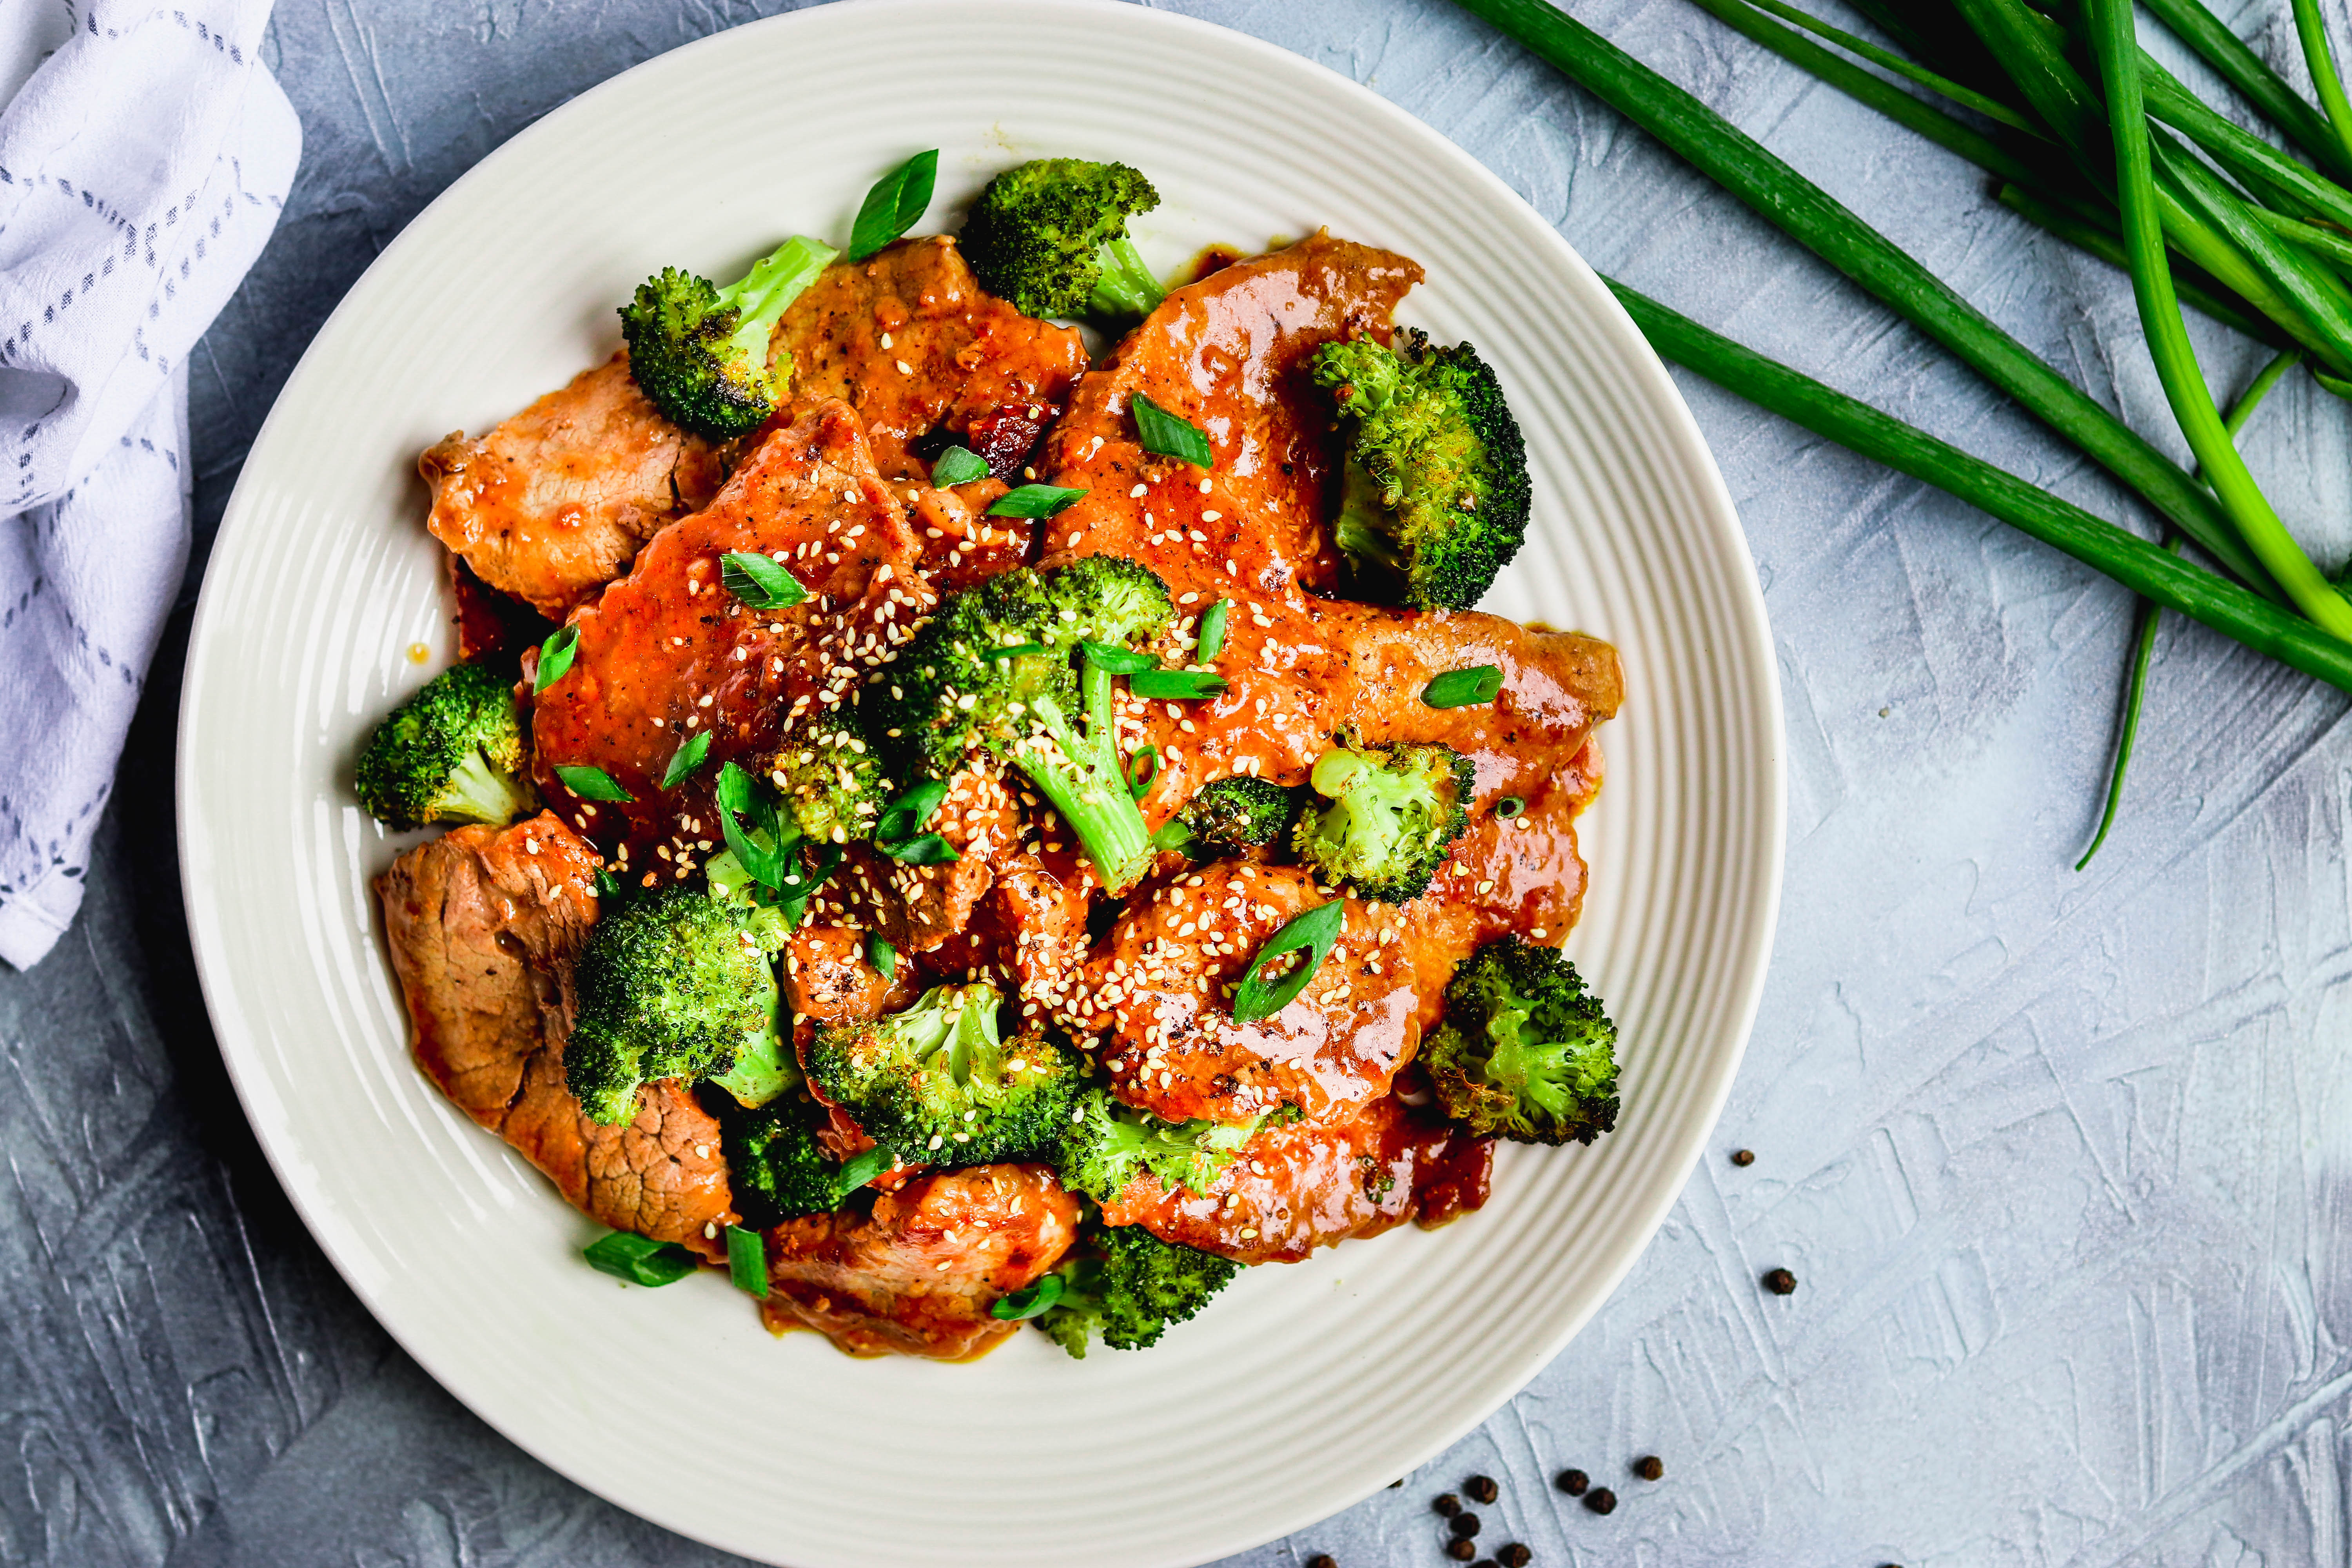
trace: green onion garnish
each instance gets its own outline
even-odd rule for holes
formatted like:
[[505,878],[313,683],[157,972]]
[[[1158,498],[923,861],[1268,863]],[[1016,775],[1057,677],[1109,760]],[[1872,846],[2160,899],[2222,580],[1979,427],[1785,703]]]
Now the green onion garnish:
[[887,1148],[877,1145],[853,1157],[841,1165],[834,1181],[834,1195],[836,1204],[894,1167],[898,1163],[895,1153]]
[[766,555],[744,551],[725,553],[720,560],[721,583],[727,591],[750,608],[762,610],[786,608],[802,603],[807,596],[806,590],[783,564]]
[[986,516],[1045,519],[1054,517],[1088,492],[1085,489],[1031,483],[1019,486],[989,506]]
[[1480,666],[1447,671],[1433,679],[1423,690],[1422,700],[1427,706],[1437,710],[1492,703],[1503,687],[1502,671],[1496,666]]
[[553,633],[541,644],[533,685],[534,695],[543,691],[570,669],[576,655],[578,634],[576,626],[566,625]]
[[938,834],[924,834],[895,843],[883,843],[877,845],[885,855],[902,863],[915,865],[929,865],[950,863],[961,859],[957,850]]
[[867,956],[870,965],[887,980],[895,979],[898,955],[895,946],[877,933],[869,933],[866,943]]
[[1048,1272],[1028,1286],[1002,1297],[991,1308],[992,1315],[999,1321],[1018,1321],[1035,1317],[1053,1307],[1061,1300],[1066,1288],[1064,1277],[1057,1272]]
[[1161,407],[1140,390],[1133,395],[1131,404],[1140,447],[1148,453],[1172,458],[1203,468],[1213,468],[1213,457],[1205,433],[1187,420]]
[[808,904],[814,894],[845,860],[846,852],[839,846],[825,844],[813,851],[813,863],[802,871],[787,874],[784,886],[774,900],[774,905],[789,928],[797,929],[801,924]]
[[[755,788],[751,776],[731,760],[721,767],[714,794],[723,837],[749,877],[767,889],[784,892],[791,878],[794,849],[803,836],[782,828],[774,803]],[[752,836],[755,830],[763,833],[773,847],[767,847]]]
[[1081,655],[1110,674],[1131,674],[1156,668],[1159,661],[1150,654],[1115,645],[1082,639],[1078,645]]
[[623,897],[625,890],[622,882],[612,871],[603,867],[598,867],[593,870],[592,879],[593,889],[600,901],[607,901]]
[[[1257,952],[1235,990],[1232,1015],[1236,1022],[1247,1023],[1279,1012],[1302,993],[1341,935],[1345,916],[1345,900],[1336,900],[1297,916],[1277,931]],[[1304,948],[1308,954],[1284,980],[1269,984],[1261,980],[1262,972],[1278,957]]]
[[931,471],[933,488],[944,489],[986,479],[991,471],[986,460],[960,444],[945,449],[934,462]]
[[1224,678],[1213,674],[1183,670],[1150,669],[1131,674],[1129,679],[1129,689],[1136,697],[1152,700],[1192,700],[1214,696],[1227,689],[1228,683]]
[[930,780],[914,786],[885,807],[878,818],[874,836],[877,840],[886,843],[908,837],[921,828],[947,796],[948,785],[944,781]]
[[1527,803],[1522,797],[1506,796],[1499,800],[1495,806],[1495,816],[1506,820],[1516,818],[1526,810]]
[[634,1234],[615,1230],[583,1249],[583,1257],[593,1268],[626,1282],[654,1288],[668,1285],[693,1273],[698,1266],[696,1257],[686,1248],[674,1243],[662,1243]]
[[730,1279],[736,1288],[763,1300],[770,1294],[770,1283],[762,1238],[757,1232],[731,1225],[727,1227],[727,1245]]
[[1224,647],[1232,601],[1221,598],[1207,607],[1199,617],[1196,663],[1211,663],[1214,661]]
[[556,764],[553,770],[561,782],[573,795],[584,800],[602,802],[630,803],[635,798],[601,767],[591,764]]
[[1045,654],[1052,651],[1044,643],[1027,642],[986,649],[985,657],[992,661]]
[[1160,757],[1156,746],[1147,744],[1131,754],[1127,762],[1126,775],[1131,796],[1139,800],[1147,793],[1160,770]]
[[702,766],[709,750],[711,731],[703,731],[696,733],[677,748],[667,767],[660,787],[666,792],[675,789]]
[[855,220],[846,258],[854,263],[866,258],[904,235],[922,216],[930,202],[935,187],[939,152],[935,149],[917,153],[877,182],[867,192]]

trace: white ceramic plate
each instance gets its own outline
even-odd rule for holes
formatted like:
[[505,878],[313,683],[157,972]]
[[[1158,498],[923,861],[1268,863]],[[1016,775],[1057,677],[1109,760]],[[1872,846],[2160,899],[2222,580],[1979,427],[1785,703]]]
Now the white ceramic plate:
[[[741,27],[643,65],[561,109],[488,158],[407,227],[322,328],[252,448],[220,534],[197,614],[181,717],[180,824],[188,921],[219,1041],[258,1137],[315,1237],[387,1329],[453,1393],[541,1459],[633,1511],[716,1546],[795,1565],[1192,1564],[1295,1531],[1369,1494],[1449,1445],[1520,1387],[1591,1317],[1665,1216],[1714,1123],[1754,1016],[1776,908],[1784,819],[1779,696],[1760,595],[1727,495],[1682,400],[1633,326],[1557,233],[1474,160],[1370,91],[1274,47],[1140,6],[1055,0],[853,0]],[[1537,479],[1537,531],[1487,607],[1609,637],[1623,650],[1631,700],[1604,734],[1610,784],[1585,825],[1593,889],[1570,951],[1623,1023],[1623,1121],[1591,1151],[1504,1150],[1487,1210],[1440,1233],[1402,1232],[1250,1273],[1154,1352],[1070,1361],[1034,1334],[971,1366],[845,1359],[812,1334],[770,1339],[749,1303],[714,1275],[657,1291],[619,1286],[577,1259],[593,1233],[526,1164],[446,1106],[412,1067],[368,880],[399,847],[352,804],[348,766],[371,723],[454,654],[414,455],[455,426],[479,431],[611,350],[616,301],[666,262],[722,275],[795,229],[842,237],[868,182],[916,149],[944,148],[931,230],[1006,163],[1050,153],[1121,159],[1149,172],[1167,201],[1137,228],[1145,252],[1171,268],[1203,244],[1333,230],[1407,252],[1429,269],[1403,318],[1482,350],[1515,398]],[[730,158],[700,168],[682,149],[715,146]]]

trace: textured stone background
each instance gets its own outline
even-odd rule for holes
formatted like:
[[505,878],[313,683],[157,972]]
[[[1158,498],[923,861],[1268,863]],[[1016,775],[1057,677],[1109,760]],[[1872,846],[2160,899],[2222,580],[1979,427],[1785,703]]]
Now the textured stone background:
[[[1483,1542],[1526,1541],[1543,1564],[2284,1564],[2347,1563],[2352,1289],[2344,1250],[2352,1146],[2347,832],[2352,781],[2343,698],[2182,626],[2167,624],[2125,822],[2089,873],[2070,869],[2095,815],[2133,608],[2119,590],[1985,519],[1685,380],[1744,517],[1769,599],[1788,701],[1792,819],[1781,938],[1761,1018],[1717,1142],[1666,1228],[1597,1322],[1521,1396],[1406,1487],[1234,1564],[1443,1564],[1428,1496],[1478,1470],[1505,1480]],[[620,1512],[541,1468],[454,1403],[390,1343],[309,1242],[249,1138],[205,1025],[182,927],[170,813],[178,658],[209,538],[250,437],[317,325],[385,240],[476,159],[565,98],[646,57],[778,7],[719,0],[279,0],[270,57],[305,121],[305,164],[282,231],[194,360],[200,539],[71,938],[29,976],[0,971],[0,1140],[11,1177],[0,1203],[0,1561],[61,1564],[687,1565],[722,1559]],[[1180,8],[1265,37],[1374,86],[1486,160],[1606,271],[2114,516],[2129,511],[2106,484],[1917,338],[1559,79],[1437,0],[1181,0]],[[2145,430],[2171,433],[2120,277],[2042,238],[1986,200],[1979,177],[1727,35],[1681,0],[1572,0],[1574,10],[1762,136]],[[2330,567],[2349,549],[2345,409],[2298,380],[2263,412],[2247,446],[2282,508]],[[2296,78],[2286,0],[2212,0]],[[1544,1479],[1575,1463],[1623,1496],[1606,1521],[1563,1503]],[[2251,375],[2251,351],[2206,332],[2217,380]],[[1753,1282],[1783,1263],[1804,1283],[1785,1301]],[[1656,1485],[1623,1472],[1653,1450],[1669,1466]]]

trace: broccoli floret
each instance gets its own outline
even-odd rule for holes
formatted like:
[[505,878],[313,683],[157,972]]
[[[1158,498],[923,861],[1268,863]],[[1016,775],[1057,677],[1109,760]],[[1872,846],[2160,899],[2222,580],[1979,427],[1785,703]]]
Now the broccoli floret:
[[1149,1172],[1164,1189],[1205,1192],[1256,1131],[1257,1121],[1230,1125],[1199,1119],[1172,1123],[1119,1100],[1097,1087],[1080,1094],[1061,1134],[1057,1168],[1064,1186],[1102,1204],[1113,1203],[1137,1175]]
[[788,378],[790,365],[771,366],[771,340],[774,325],[791,303],[838,254],[816,240],[796,237],[760,262],[742,279],[721,289],[691,271],[667,268],[638,288],[631,303],[620,309],[632,376],[662,414],[681,428],[712,440],[730,440],[754,429],[775,410],[781,391],[778,369]]
[[1473,607],[1521,545],[1528,521],[1531,492],[1522,437],[1494,374],[1467,344],[1433,349],[1418,331],[1402,334],[1395,349],[1363,337],[1325,345],[1312,362],[1315,380],[1334,391],[1345,428],[1347,454],[1336,540],[1360,587],[1423,609]]
[[783,798],[783,808],[799,832],[815,843],[845,844],[869,837],[890,795],[879,756],[856,721],[829,713],[793,730],[760,769]]
[[1128,165],[1058,158],[1032,161],[996,175],[975,200],[961,237],[961,248],[982,287],[1032,317],[1066,319],[1088,316],[1114,321],[1143,317],[1158,305],[1165,291],[1125,236],[1128,219],[1159,205],[1159,195],[1142,174]]
[[1002,1041],[997,1020],[1003,999],[991,985],[974,984],[934,987],[904,1011],[869,1021],[820,1026],[808,1058],[808,1071],[825,1099],[845,1108],[870,1137],[916,1161],[946,1165],[977,1164],[1038,1157],[1055,1149],[1086,1067],[1079,1055],[1036,1033]]
[[1557,950],[1507,938],[1482,947],[1459,968],[1446,989],[1444,1021],[1424,1047],[1423,1060],[1439,1100],[1451,1118],[1479,1134],[1497,1134],[1522,1142],[1587,1142],[1613,1127],[1619,1107],[1613,1025],[1574,968]]
[[827,1154],[818,1136],[825,1113],[815,1102],[798,1096],[783,1098],[750,1115],[727,1115],[723,1146],[734,1203],[751,1226],[763,1229],[794,1216],[829,1212],[838,1207],[852,1192],[888,1167],[892,1157],[879,1150],[842,1163]]
[[1215,849],[1235,851],[1278,843],[1289,829],[1299,807],[1299,792],[1249,775],[1234,775],[1206,783],[1177,814],[1197,840]]
[[1071,660],[1081,640],[1126,648],[1163,630],[1174,615],[1166,584],[1145,567],[1120,558],[1097,555],[1047,572],[1017,568],[950,597],[902,650],[886,682],[870,689],[865,704],[870,722],[910,773],[947,780],[980,748],[1014,765],[1062,816],[1112,894],[1123,893],[1147,870],[1152,853],[1145,824],[1128,781],[1113,712],[1114,676],[1089,657],[1076,672]]
[[1304,813],[1295,832],[1295,847],[1328,881],[1347,883],[1363,899],[1398,905],[1422,894],[1467,823],[1467,806],[1475,792],[1475,773],[1466,758],[1443,744],[1346,745],[1327,752],[1314,764],[1309,781],[1313,790],[1331,803]]
[[564,1058],[568,1086],[593,1121],[623,1125],[635,1118],[640,1084],[669,1078],[698,1079],[730,1074],[744,1057],[778,1066],[788,1057],[774,1037],[778,990],[761,935],[768,926],[756,912],[686,888],[656,889],[604,911],[591,931],[577,968],[578,1008]]
[[536,796],[525,775],[525,747],[510,678],[478,665],[457,665],[436,677],[379,724],[360,755],[356,769],[356,794],[368,813],[392,828],[406,830],[436,821],[479,822],[501,826],[538,806]]
[[1114,1349],[1146,1349],[1156,1343],[1167,1327],[1192,1319],[1236,1276],[1241,1266],[1234,1260],[1161,1240],[1139,1226],[1103,1227],[1082,1251],[1059,1268],[1066,1284],[1058,1302],[1034,1320],[1039,1329],[1074,1358],[1084,1359],[1089,1342],[1096,1339]]

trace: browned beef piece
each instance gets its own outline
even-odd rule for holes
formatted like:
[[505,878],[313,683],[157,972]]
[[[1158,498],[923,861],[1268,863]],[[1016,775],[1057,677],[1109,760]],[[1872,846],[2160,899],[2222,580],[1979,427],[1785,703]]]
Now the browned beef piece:
[[535,402],[478,439],[456,432],[423,453],[418,467],[435,493],[428,528],[488,584],[558,619],[625,570],[641,544],[669,520],[707,503],[725,476],[721,456],[712,446],[677,428],[659,414],[632,379],[624,351]]
[[554,1182],[566,1199],[599,1222],[724,1258],[723,1226],[733,1219],[717,1121],[674,1079],[647,1086],[635,1123],[609,1128],[588,1121],[564,1086],[562,1058],[572,1012],[572,966],[597,912],[593,848],[549,813],[507,828],[465,826],[400,856],[377,881],[393,962],[408,1008],[413,1050],[420,1068],[460,1110],[506,1140]]
[[895,1352],[943,1360],[969,1359],[993,1348],[1020,1326],[994,1319],[989,1310],[1000,1298],[1032,1282],[1059,1262],[1075,1237],[1078,1205],[1043,1164],[1005,1164],[923,1173],[860,1207],[789,1221],[766,1234],[772,1292],[763,1312],[774,1327],[805,1326],[827,1334],[842,1351],[863,1355]]

